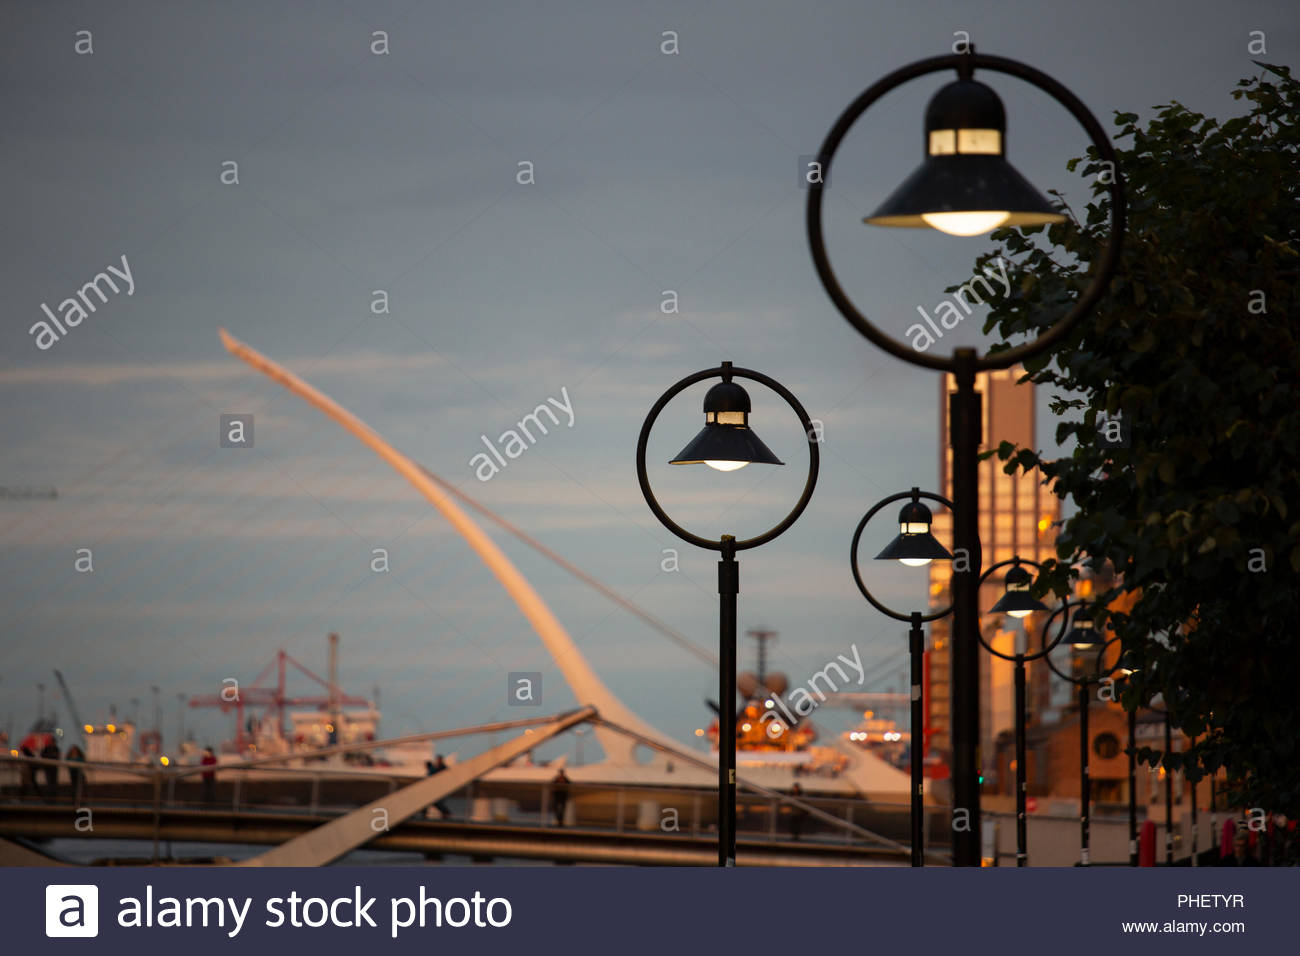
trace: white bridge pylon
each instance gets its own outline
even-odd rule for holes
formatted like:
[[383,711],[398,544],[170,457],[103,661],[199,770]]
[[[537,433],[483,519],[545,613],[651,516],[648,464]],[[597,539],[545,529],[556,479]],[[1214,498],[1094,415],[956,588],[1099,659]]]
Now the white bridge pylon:
[[[312,405],[372,449],[383,460],[409,481],[467,542],[515,602],[540,639],[580,704],[593,706],[605,718],[671,749],[677,749],[678,743],[652,726],[624,705],[596,674],[573,640],[537,592],[486,533],[423,468],[401,452],[359,418],[294,373],[220,329],[222,343],[230,353]],[[598,725],[593,730],[610,764],[635,765],[634,741]],[[663,761],[662,754],[656,750],[654,761]]]

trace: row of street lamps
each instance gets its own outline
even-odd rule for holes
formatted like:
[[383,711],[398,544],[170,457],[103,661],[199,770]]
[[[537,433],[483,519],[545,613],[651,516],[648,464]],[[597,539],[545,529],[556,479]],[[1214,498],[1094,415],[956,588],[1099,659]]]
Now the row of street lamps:
[[[885,605],[872,594],[863,580],[857,556],[860,538],[869,521],[881,508],[901,498],[911,498],[899,514],[900,534],[877,556],[877,560],[897,560],[905,566],[926,566],[933,560],[952,560],[952,555],[931,535],[932,514],[920,501],[922,497],[935,500],[952,509],[949,499],[914,488],[909,492],[892,495],[875,504],[859,522],[850,547],[850,560],[855,582],[866,599],[885,615],[910,623],[909,648],[911,659],[911,762],[912,866],[924,866],[922,739],[924,733],[922,711],[922,656],[924,648],[923,623],[950,615],[952,604],[927,615],[915,610],[906,615]],[[1016,776],[1017,866],[1027,866],[1027,732],[1026,663],[1044,658],[1055,674],[1079,686],[1081,802],[1081,864],[1089,866],[1088,709],[1090,684],[1100,681],[1103,654],[1098,654],[1097,675],[1076,677],[1061,672],[1051,660],[1050,652],[1063,643],[1078,652],[1097,645],[1092,608],[1081,602],[1066,601],[1042,624],[1042,648],[1034,652],[1019,650],[1008,656],[986,642],[981,628],[976,631],[980,644],[990,654],[1015,665],[1014,738]],[[1004,592],[988,612],[1023,619],[1036,612],[1046,611],[1047,607],[1030,593],[1033,577],[1023,565],[1039,566],[1036,562],[1016,557],[994,564],[980,575],[976,591],[998,569],[1010,566],[1003,580]],[[1062,624],[1053,640],[1046,639],[1052,623],[1060,615]],[[1077,607],[1067,634],[1066,625],[1070,606]]]
[[[877,602],[865,588],[853,557],[854,578],[872,605],[911,624],[913,730],[919,731],[919,658],[923,645],[922,622],[953,614],[951,723],[954,819],[960,813],[966,825],[953,831],[954,864],[980,865],[979,720],[978,679],[980,551],[978,536],[977,460],[982,437],[981,395],[975,389],[976,372],[1007,368],[1048,351],[1098,304],[1117,268],[1125,224],[1124,188],[1107,135],[1090,111],[1066,88],[1042,72],[1014,60],[979,54],[970,45],[965,52],[917,61],[882,78],[856,98],[834,124],[817,157],[822,173],[809,187],[806,222],[813,263],[828,296],[851,325],[876,346],[913,365],[954,374],[957,387],[949,408],[953,463],[953,501],[917,491],[887,499],[911,498],[900,516],[900,536],[890,547],[907,552],[887,556],[919,564],[950,555],[929,534],[929,512],[921,497],[948,505],[954,515],[954,551],[965,563],[953,576],[953,604],[942,613],[898,615]],[[1066,218],[1013,167],[1006,158],[1006,112],[996,91],[974,78],[977,70],[1016,76],[1048,94],[1072,114],[1088,134],[1100,160],[1115,172],[1109,181],[1111,234],[1090,284],[1065,315],[1031,341],[980,356],[971,348],[957,348],[950,357],[918,351],[882,332],[848,299],[831,267],[822,232],[822,202],[834,155],[850,127],[881,97],[908,81],[933,73],[955,71],[957,78],[935,93],[925,110],[921,164],[864,222],[878,227],[931,228],[954,236],[973,237],[1007,226],[1030,227],[1062,222]],[[637,450],[638,479],[650,510],[674,534],[693,545],[719,552],[720,637],[719,866],[735,865],[735,642],[738,577],[735,552],[767,543],[792,525],[805,508],[817,481],[817,435],[799,401],[773,378],[726,363],[688,376],[671,387],[653,406],[642,427]],[[706,539],[682,528],[667,515],[651,491],[645,461],[647,440],[655,420],[670,400],[691,384],[720,377],[704,398],[705,428],[672,460],[672,464],[703,464],[729,472],[753,463],[783,464],[749,428],[750,399],[735,377],[760,382],[780,395],[797,414],[808,438],[809,470],[802,496],[783,520],[764,534],[738,542],[732,535]],[[913,863],[920,862],[921,795],[918,738],[913,736]],[[1017,566],[1016,594],[1028,595],[1029,573]]]

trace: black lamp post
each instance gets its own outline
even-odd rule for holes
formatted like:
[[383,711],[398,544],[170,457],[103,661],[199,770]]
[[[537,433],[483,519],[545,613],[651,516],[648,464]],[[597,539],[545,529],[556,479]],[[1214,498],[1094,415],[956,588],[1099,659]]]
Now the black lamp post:
[[[806,508],[815,487],[820,462],[814,425],[801,404],[789,390],[767,375],[723,362],[720,366],[690,374],[669,388],[654,404],[643,423],[637,445],[637,474],[642,493],[652,512],[669,531],[692,545],[719,552],[718,585],[720,598],[719,765],[719,866],[735,866],[736,808],[736,610],[738,587],[736,552],[763,545],[788,529]],[[793,409],[808,439],[809,472],[802,494],[793,509],[775,526],[756,537],[740,540],[729,534],[715,540],[695,535],[675,523],[663,509],[652,491],[646,467],[647,444],[653,425],[668,402],[689,386],[715,377],[723,380],[709,390],[704,400],[705,427],[670,463],[682,465],[704,463],[719,471],[733,471],[752,463],[783,464],[749,428],[750,399],[744,388],[732,380],[738,378],[759,382],[778,394]]]
[[[1027,736],[1026,663],[1046,656],[1062,638],[1062,632],[1042,649],[1032,653],[1017,650],[1012,656],[998,651],[985,641],[981,629],[976,631],[979,642],[989,654],[1014,664],[1014,722],[1016,777],[1015,787],[1017,815],[1017,867],[1027,867]],[[1011,566],[1004,578],[1004,593],[987,613],[1004,614],[1020,620],[1037,611],[1045,611],[1047,607],[1030,594],[1033,577],[1022,565],[1042,568],[1037,562],[1017,557],[991,565],[979,578],[980,585],[999,568]]]
[[[1174,727],[1172,723],[1168,698],[1163,693],[1158,695],[1161,701],[1161,708],[1164,718],[1164,753],[1160,764],[1164,779],[1165,825],[1165,853],[1166,865],[1173,865],[1175,856],[1173,818],[1173,772],[1168,763],[1167,757],[1173,753]],[[1195,788],[1193,784],[1190,796],[1192,805],[1190,823],[1194,834],[1196,823],[1195,798]],[[1197,843],[1193,834],[1191,845],[1191,865],[1198,865],[1195,861]],[[1267,866],[1269,846],[1266,841],[1263,847],[1263,862]],[[1187,777],[1184,770],[1183,781],[1187,785]]]
[[[955,570],[953,582],[952,711],[954,812],[964,810],[971,826],[954,832],[954,860],[957,865],[980,865],[979,827],[978,578],[979,574],[977,457],[981,439],[981,397],[975,389],[976,372],[1004,368],[1042,354],[1062,342],[1079,320],[1096,308],[1118,266],[1125,221],[1123,184],[1110,143],[1102,127],[1082,102],[1056,80],[1029,66],[1010,59],[975,53],[972,46],[967,52],[920,60],[887,75],[857,97],[834,124],[818,154],[822,175],[809,188],[806,222],[813,263],[829,297],[852,326],[879,348],[913,365],[954,373],[957,389],[950,399],[949,424],[953,456],[954,553],[969,563],[969,570]],[[974,80],[975,70],[1007,74],[1035,85],[1067,109],[1086,131],[1100,158],[1117,171],[1109,184],[1111,234],[1091,284],[1062,318],[1029,342],[981,356],[972,348],[957,348],[950,357],[918,351],[888,336],[855,307],[838,283],[825,248],[822,225],[822,204],[834,154],[853,123],[882,96],[912,79],[951,69],[959,77],[936,93],[926,112],[922,165],[865,221],[879,226],[930,227],[955,235],[976,235],[1001,226],[1029,226],[1061,221],[1061,216],[1008,163],[1005,156],[1005,110],[992,89]]]
[[1162,696],[1164,719],[1164,755],[1161,760],[1161,767],[1164,778],[1165,826],[1165,857],[1166,865],[1173,865],[1174,858],[1173,811],[1173,776],[1167,760],[1168,755],[1172,753],[1172,727],[1168,703]]
[[1080,655],[1093,650],[1097,655],[1095,672],[1090,676],[1085,666],[1079,678],[1061,671],[1048,655],[1046,659],[1051,670],[1063,679],[1077,686],[1080,722],[1080,797],[1081,852],[1080,865],[1090,866],[1090,812],[1089,733],[1090,685],[1101,681],[1100,664],[1103,648],[1095,627],[1093,607],[1082,602],[1066,601],[1050,615],[1044,630],[1056,616],[1067,614],[1070,607],[1080,608],[1073,616],[1073,624],[1063,643]]
[[909,499],[899,514],[900,533],[875,557],[879,560],[897,560],[906,566],[916,567],[928,565],[932,560],[951,560],[952,556],[931,534],[932,513],[919,499],[933,500],[951,509],[953,505],[945,497],[914,488],[910,491],[892,495],[875,504],[860,521],[855,531],[850,548],[850,562],[854,579],[861,593],[872,605],[887,616],[910,624],[909,645],[911,682],[910,745],[911,797],[911,866],[924,866],[924,819],[922,757],[923,718],[922,677],[924,645],[923,623],[941,618],[951,613],[952,606],[927,614],[916,611],[904,614],[889,608],[872,595],[862,578],[857,557],[859,541],[868,522],[885,506],[901,499]]
[[[1127,754],[1128,758],[1128,818],[1130,861],[1130,867],[1139,866],[1139,853],[1137,819],[1137,795],[1136,719],[1137,715],[1136,706],[1131,710],[1127,710],[1128,740]],[[1109,669],[1107,676],[1118,672],[1121,679],[1126,681],[1136,671],[1129,664],[1128,652],[1123,652],[1114,667]],[[1118,636],[1110,639],[1103,645],[1098,658],[1098,667],[1101,668],[1110,647],[1121,640]]]

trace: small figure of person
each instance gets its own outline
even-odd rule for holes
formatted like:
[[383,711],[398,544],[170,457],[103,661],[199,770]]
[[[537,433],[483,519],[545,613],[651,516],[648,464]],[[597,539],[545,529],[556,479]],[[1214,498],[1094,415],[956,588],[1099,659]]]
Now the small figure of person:
[[[426,768],[427,776],[433,776],[446,770],[448,766],[442,756],[435,754],[434,760],[430,761],[426,761]],[[448,818],[452,815],[450,809],[443,800],[439,800],[431,804],[432,808],[436,809],[442,819]],[[428,808],[426,808],[426,818],[428,815]]]
[[85,764],[85,755],[79,746],[74,744],[67,752],[65,758],[70,764],[68,769],[71,793],[75,805],[80,806],[85,788],[85,771],[75,764]]
[[[59,768],[57,764],[52,763],[42,766],[45,782],[45,794],[48,800],[54,800],[57,796]],[[40,756],[47,761],[58,761],[60,757],[60,752],[53,736],[51,734],[41,752]]]
[[[801,837],[805,823],[809,815],[806,810],[798,806],[791,807],[790,828],[791,836],[794,841],[799,841]],[[796,781],[791,788],[790,795],[797,799],[802,799],[803,793],[801,786]]]
[[565,773],[562,766],[551,781],[553,810],[557,827],[562,827],[564,823],[565,812],[568,804],[570,779]]
[[1243,827],[1239,827],[1235,832],[1233,838],[1233,851],[1231,855],[1221,859],[1220,865],[1238,867],[1256,867],[1261,865],[1251,852],[1249,831]]
[[36,756],[35,751],[25,742],[21,745],[20,752],[22,757],[26,758],[21,765],[21,784],[22,794],[36,796],[40,792],[37,784],[35,766],[29,759]]
[[[206,804],[216,803],[216,796],[215,780],[216,775],[214,770],[206,770],[201,774],[202,790],[202,801]],[[219,762],[211,746],[204,748],[200,761],[200,765],[206,767],[213,767]]]

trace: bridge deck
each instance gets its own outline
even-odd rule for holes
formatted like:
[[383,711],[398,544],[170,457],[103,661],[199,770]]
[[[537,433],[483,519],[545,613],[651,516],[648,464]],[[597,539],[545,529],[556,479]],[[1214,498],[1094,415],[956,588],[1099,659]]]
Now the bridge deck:
[[[616,832],[595,829],[553,828],[500,824],[408,820],[369,841],[366,848],[487,859],[549,860],[553,862],[647,865],[716,865],[717,853],[714,838],[655,832]],[[163,808],[155,825],[154,810],[140,807],[95,808],[93,833],[78,832],[66,807],[9,805],[0,809],[0,837],[153,840],[172,841],[279,845],[338,818],[301,812]],[[826,842],[775,840],[740,836],[736,860],[743,866],[862,866],[907,865],[907,854],[888,849],[869,849]]]

